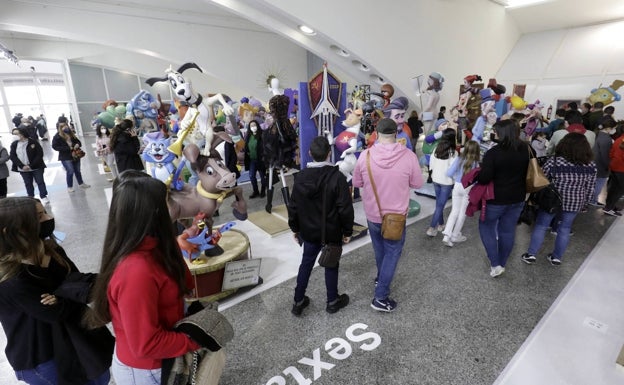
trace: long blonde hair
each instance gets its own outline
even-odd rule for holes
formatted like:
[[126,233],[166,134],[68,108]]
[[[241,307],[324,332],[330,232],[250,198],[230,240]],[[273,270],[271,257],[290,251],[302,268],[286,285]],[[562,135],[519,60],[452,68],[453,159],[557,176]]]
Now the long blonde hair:
[[460,157],[463,162],[462,170],[462,174],[466,174],[472,169],[473,169],[475,164],[478,164],[480,157],[480,147],[478,142],[470,140],[464,144],[464,150],[461,152]]

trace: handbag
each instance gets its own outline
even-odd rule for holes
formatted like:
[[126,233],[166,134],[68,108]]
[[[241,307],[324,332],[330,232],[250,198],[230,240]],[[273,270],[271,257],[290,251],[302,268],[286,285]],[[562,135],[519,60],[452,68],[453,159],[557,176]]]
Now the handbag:
[[525,203],[518,220],[517,224],[521,224],[523,223],[529,226],[533,225],[536,219],[537,215],[537,207],[529,198]]
[[86,154],[81,148],[77,148],[77,149],[72,150],[72,156],[74,159],[78,159],[83,158]]
[[379,211],[382,218],[381,234],[384,239],[388,240],[397,241],[402,239],[406,223],[406,213],[390,213],[382,214],[381,206],[380,205],[375,183],[373,177],[370,165],[370,152],[367,152],[367,167],[369,176]]
[[321,242],[323,246],[321,250],[318,262],[320,266],[330,268],[335,268],[338,266],[339,262],[342,252],[342,245],[338,244],[329,244],[325,242],[326,224],[326,208],[325,204],[326,200],[326,184],[323,191],[322,208],[322,238]]
[[[561,195],[553,183],[549,183],[546,187],[543,188],[538,191],[531,194],[529,199],[541,210],[551,214],[557,213],[561,211],[563,204],[563,200]],[[551,168],[551,172],[557,170],[557,158],[555,155],[554,160],[554,166]]]
[[526,181],[526,192],[531,193],[538,191],[543,188],[549,185],[550,183],[549,179],[547,178],[539,164],[536,157],[534,157],[529,147],[527,147],[528,152],[530,157],[528,166],[527,170]]

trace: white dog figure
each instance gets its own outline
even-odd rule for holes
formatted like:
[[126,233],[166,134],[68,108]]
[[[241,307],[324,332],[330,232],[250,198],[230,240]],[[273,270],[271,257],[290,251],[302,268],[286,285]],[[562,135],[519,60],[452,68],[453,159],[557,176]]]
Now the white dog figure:
[[352,173],[355,167],[357,160],[356,153],[358,149],[358,137],[360,133],[361,119],[363,115],[363,111],[359,109],[352,110],[348,109],[344,112],[347,116],[342,125],[347,128],[334,139],[330,140],[330,144],[334,144],[337,149],[347,148],[342,151],[340,157],[342,160],[337,162],[339,169],[345,176],[348,183],[352,178]]
[[221,94],[217,94],[205,98],[200,94],[193,90],[191,82],[185,78],[182,74],[185,70],[192,68],[203,72],[197,64],[193,63],[184,63],[177,71],[172,69],[171,66],[165,72],[167,77],[159,78],[150,78],[145,81],[152,87],[155,82],[169,81],[173,91],[174,95],[179,101],[184,102],[191,106],[183,118],[179,123],[180,130],[179,135],[189,128],[193,117],[198,110],[199,115],[196,121],[193,138],[193,142],[199,146],[202,150],[202,155],[208,155],[210,150],[214,135],[211,123],[213,116],[212,107],[217,101],[221,104],[226,115],[231,115],[234,111]]

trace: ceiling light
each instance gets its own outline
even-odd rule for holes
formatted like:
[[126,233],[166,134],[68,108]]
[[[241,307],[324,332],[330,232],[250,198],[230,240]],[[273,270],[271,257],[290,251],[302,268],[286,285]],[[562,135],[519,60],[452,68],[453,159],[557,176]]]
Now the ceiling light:
[[372,74],[368,77],[372,80],[379,84],[384,84],[384,79],[378,75],[374,74]]
[[506,7],[507,8],[517,8],[529,6],[547,2],[552,1],[550,0],[491,0]]
[[351,54],[347,51],[335,45],[331,45],[330,48],[333,52],[342,57],[349,57],[350,55]]
[[298,27],[301,32],[307,35],[314,36],[312,35],[316,35],[316,32],[311,28],[307,26],[303,25],[299,25]]
[[352,64],[356,66],[359,70],[366,72],[370,70],[368,66],[358,60],[352,60]]

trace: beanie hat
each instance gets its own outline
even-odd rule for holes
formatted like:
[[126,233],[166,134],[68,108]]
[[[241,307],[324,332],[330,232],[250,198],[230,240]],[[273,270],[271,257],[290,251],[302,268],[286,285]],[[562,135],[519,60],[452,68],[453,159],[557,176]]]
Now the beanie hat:
[[397,124],[392,119],[388,118],[383,118],[377,123],[376,130],[379,134],[395,134],[397,131]]
[[448,123],[448,120],[444,119],[439,119],[435,121],[434,125],[436,130],[443,124]]

